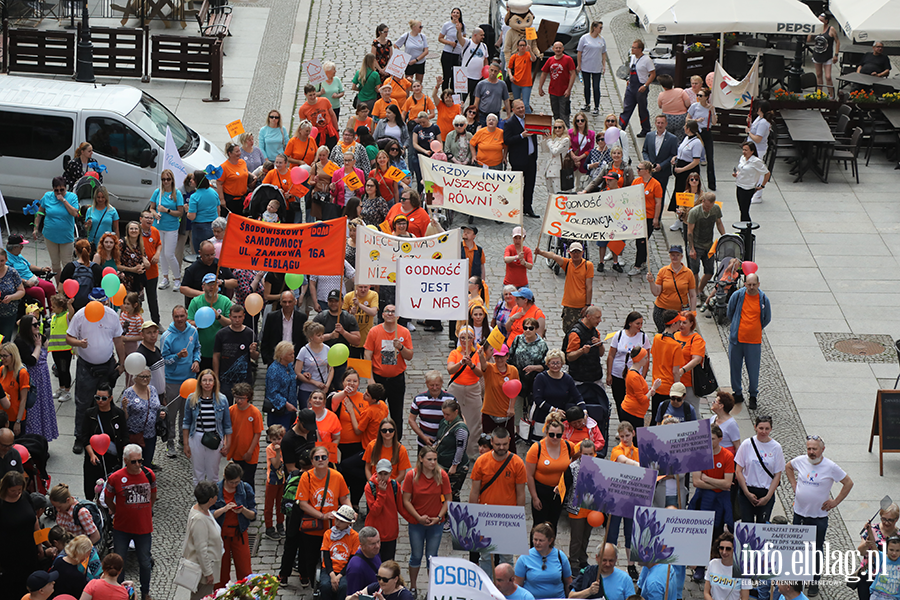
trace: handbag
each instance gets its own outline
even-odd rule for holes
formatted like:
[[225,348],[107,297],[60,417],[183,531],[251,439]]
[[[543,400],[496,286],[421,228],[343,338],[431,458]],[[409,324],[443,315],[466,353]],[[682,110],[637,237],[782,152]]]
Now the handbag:
[[156,433],[158,439],[168,439],[169,435],[169,430],[167,418],[163,417],[161,413],[165,410],[161,408],[157,415],[155,426]]
[[205,447],[211,450],[218,450],[222,441],[221,437],[218,433],[213,431],[214,432],[204,432],[201,438],[201,444]]
[[691,371],[692,375],[692,387],[695,395],[700,396],[705,396],[711,394],[718,388],[718,383],[707,354],[705,355],[701,362]]
[[[145,446],[145,437],[143,432],[146,428],[147,424],[149,421],[150,412],[148,407],[147,415],[141,431],[136,433],[132,432],[129,432],[128,437],[130,443],[136,444],[142,448],[146,447]],[[123,398],[123,407],[127,406],[127,399]]]
[[[300,523],[300,531],[317,531],[325,528],[325,523],[323,519],[319,519],[308,516],[302,516]],[[324,489],[322,493],[322,498],[319,507],[320,512],[323,512],[324,506],[327,496],[331,470],[329,467]],[[307,476],[311,478],[311,474]]]
[[181,556],[178,564],[173,582],[178,586],[186,588],[192,592],[196,592],[202,576],[202,571],[200,565]]
[[574,160],[567,154],[562,161],[562,167],[560,170],[560,190],[568,190],[575,187],[575,167]]

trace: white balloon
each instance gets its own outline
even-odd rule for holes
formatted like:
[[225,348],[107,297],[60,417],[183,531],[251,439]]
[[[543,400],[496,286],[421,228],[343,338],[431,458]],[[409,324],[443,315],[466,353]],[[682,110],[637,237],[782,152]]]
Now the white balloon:
[[127,356],[124,362],[124,367],[127,373],[133,376],[135,376],[147,368],[146,358],[140,352],[134,352]]

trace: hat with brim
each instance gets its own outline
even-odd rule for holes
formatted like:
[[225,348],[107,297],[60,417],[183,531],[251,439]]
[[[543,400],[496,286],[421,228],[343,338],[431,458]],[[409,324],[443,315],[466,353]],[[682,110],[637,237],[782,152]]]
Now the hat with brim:
[[335,520],[345,523],[350,524],[354,523],[357,517],[356,513],[351,506],[346,505],[342,505],[335,513]]

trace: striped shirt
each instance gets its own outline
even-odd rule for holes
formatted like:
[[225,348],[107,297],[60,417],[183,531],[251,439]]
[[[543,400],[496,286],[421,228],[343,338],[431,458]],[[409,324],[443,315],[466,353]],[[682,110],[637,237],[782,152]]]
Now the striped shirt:
[[81,535],[92,536],[97,530],[90,511],[86,508],[82,507],[78,514],[78,525],[75,524],[73,514],[77,505],[77,498],[75,503],[66,511],[58,511],[56,519],[56,524],[63,528],[67,532],[75,536]]
[[[442,390],[438,398],[432,397],[428,391],[424,393],[416,396],[413,401],[410,410],[411,414],[417,416],[417,422],[423,433],[434,440],[436,438],[439,426],[443,419],[442,406],[444,401],[455,399],[452,395]],[[417,438],[417,441],[420,446],[424,445],[421,439]]]
[[196,431],[203,433],[216,431],[216,420],[213,400],[200,398],[199,402],[200,410],[197,423]]

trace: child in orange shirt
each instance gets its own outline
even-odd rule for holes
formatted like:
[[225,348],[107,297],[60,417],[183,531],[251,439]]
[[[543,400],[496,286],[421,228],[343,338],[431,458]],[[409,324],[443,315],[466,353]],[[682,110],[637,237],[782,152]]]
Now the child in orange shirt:
[[[267,432],[266,462],[267,466],[265,493],[264,516],[266,529],[265,534],[267,538],[278,541],[285,536],[284,517],[282,510],[281,501],[283,495],[286,477],[281,448],[281,442],[286,432],[284,427],[278,423],[268,427]],[[273,527],[273,512],[277,512],[277,529]]]
[[[624,422],[619,425],[617,431],[620,443],[612,449],[610,460],[635,466],[640,466],[638,448],[632,444],[635,434],[635,429],[630,422]],[[617,545],[618,541],[619,525],[623,518],[609,514],[609,524],[608,541]],[[633,519],[624,518],[624,528],[626,555],[630,557],[632,535]],[[628,560],[628,573],[635,581],[639,575],[633,561]]]

